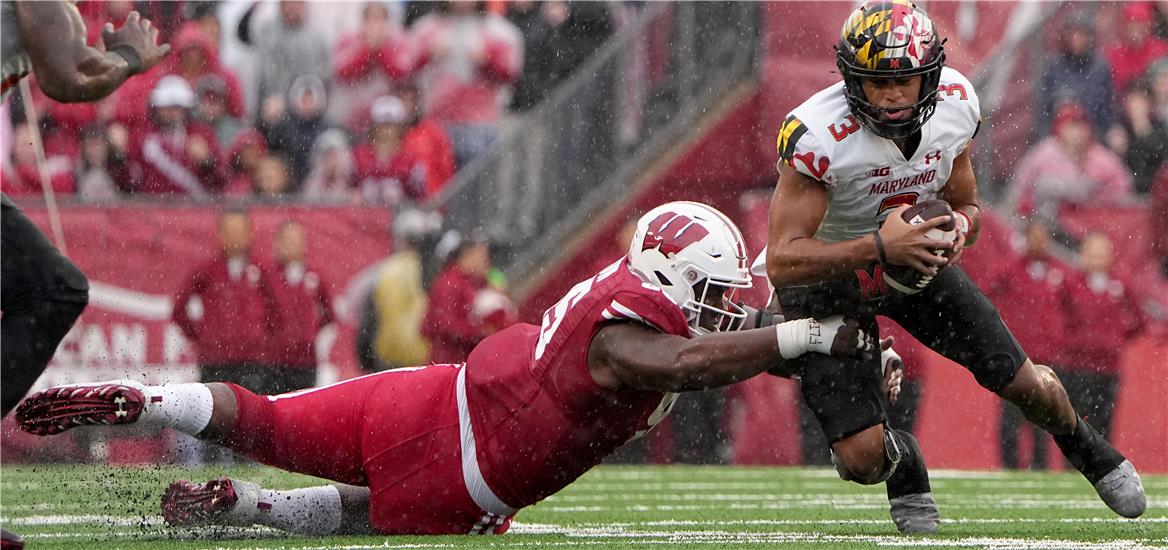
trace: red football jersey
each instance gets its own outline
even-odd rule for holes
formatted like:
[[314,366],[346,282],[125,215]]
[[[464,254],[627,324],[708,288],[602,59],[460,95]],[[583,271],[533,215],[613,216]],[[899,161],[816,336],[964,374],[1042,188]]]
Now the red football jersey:
[[482,341],[469,356],[465,373],[465,401],[473,431],[473,440],[463,433],[464,453],[470,445],[476,449],[477,465],[464,463],[464,469],[481,469],[481,478],[501,501],[514,509],[530,505],[564,488],[634,436],[644,433],[668,414],[677,395],[631,389],[608,390],[594,383],[587,364],[590,342],[601,328],[611,322],[639,322],[666,333],[690,337],[685,313],[658,288],[643,281],[630,271],[624,258],[574,286],[558,303],[545,312],[540,326],[517,324]]

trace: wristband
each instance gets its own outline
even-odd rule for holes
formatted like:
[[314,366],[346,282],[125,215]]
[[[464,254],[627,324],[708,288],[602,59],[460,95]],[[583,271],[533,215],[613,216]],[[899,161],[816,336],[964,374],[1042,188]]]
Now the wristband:
[[142,71],[143,65],[141,57],[137,50],[131,46],[126,44],[121,44],[107,50],[107,52],[118,55],[124,59],[127,63],[129,70],[131,76],[138,74]]
[[959,210],[958,211],[954,211],[957,228],[963,235],[968,235],[972,227],[972,221],[969,215]]
[[884,265],[887,261],[886,254],[883,242],[878,230],[873,232],[873,233],[878,254],[879,263]]
[[793,359],[802,355],[808,351],[808,345],[810,329],[810,318],[780,323],[776,326],[776,334],[780,355],[785,359]]

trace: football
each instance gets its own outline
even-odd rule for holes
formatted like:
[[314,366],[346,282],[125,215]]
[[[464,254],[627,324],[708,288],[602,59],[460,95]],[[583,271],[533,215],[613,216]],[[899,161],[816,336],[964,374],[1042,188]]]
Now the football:
[[[883,276],[886,283],[895,290],[905,294],[914,294],[920,292],[932,281],[933,277],[925,275],[909,266],[901,265],[886,264],[883,268]],[[906,209],[902,214],[903,219],[913,225],[919,225],[937,217],[954,215],[948,203],[942,200],[934,199],[920,202]],[[929,238],[947,241],[953,241],[956,237],[957,227],[956,220],[951,218],[949,222],[932,229],[926,234]],[[939,256],[948,256],[953,253],[953,249],[932,249],[933,253]]]

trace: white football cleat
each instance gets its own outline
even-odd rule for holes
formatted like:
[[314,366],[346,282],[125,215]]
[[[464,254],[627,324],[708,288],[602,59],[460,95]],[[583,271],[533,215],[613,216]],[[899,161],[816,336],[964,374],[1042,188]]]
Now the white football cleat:
[[1146,509],[1147,501],[1141,479],[1133,464],[1129,460],[1125,460],[1093,486],[1100,497],[1109,508],[1119,515],[1128,518],[1136,518],[1142,515]]

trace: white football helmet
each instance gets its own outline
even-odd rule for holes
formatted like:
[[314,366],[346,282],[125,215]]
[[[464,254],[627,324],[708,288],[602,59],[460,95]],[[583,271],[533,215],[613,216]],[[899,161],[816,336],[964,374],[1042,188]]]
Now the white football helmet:
[[686,313],[692,334],[707,333],[703,315],[715,315],[714,330],[727,331],[739,329],[746,317],[746,311],[733,302],[733,294],[740,288],[751,288],[752,280],[748,268],[745,242],[737,226],[724,214],[712,207],[698,202],[681,201],[664,204],[653,209],[640,218],[630,246],[628,258],[630,268],[646,282],[658,287]]

